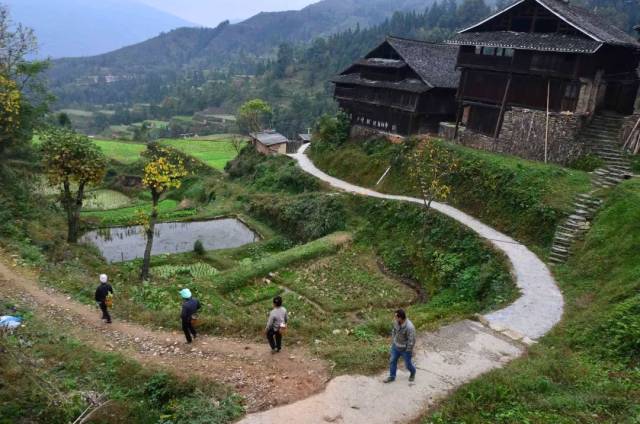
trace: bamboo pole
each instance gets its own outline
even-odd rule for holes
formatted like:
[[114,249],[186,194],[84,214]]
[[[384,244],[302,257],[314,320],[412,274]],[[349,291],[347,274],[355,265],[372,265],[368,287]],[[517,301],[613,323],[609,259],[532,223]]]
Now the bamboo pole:
[[548,79],[547,83],[547,91],[546,114],[546,122],[545,133],[544,156],[544,162],[547,163],[548,161],[548,143],[549,129],[549,125],[550,111],[549,113],[550,105],[550,79]]
[[640,116],[634,126],[630,132],[628,137],[623,146],[623,148],[627,148],[627,145],[629,145],[629,149],[631,147],[630,142],[633,136],[635,131],[638,127],[640,124]]

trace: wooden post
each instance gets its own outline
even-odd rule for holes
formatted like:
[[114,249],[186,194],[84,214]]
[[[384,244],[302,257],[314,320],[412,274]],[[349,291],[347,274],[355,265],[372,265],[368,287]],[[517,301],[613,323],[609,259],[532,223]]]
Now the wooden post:
[[504,115],[506,104],[511,83],[512,79],[512,75],[510,72],[508,80],[506,84],[505,90],[502,101],[500,111],[496,125],[494,133],[494,139],[497,140]]
[[460,122],[463,109],[463,105],[461,101],[460,103],[459,101],[456,116],[456,123],[454,132],[453,141],[457,140],[458,137],[459,127]]
[[547,87],[547,91],[546,114],[546,121],[545,134],[544,155],[544,162],[547,163],[548,161],[548,143],[549,129],[550,107],[550,77],[547,82],[548,82]]

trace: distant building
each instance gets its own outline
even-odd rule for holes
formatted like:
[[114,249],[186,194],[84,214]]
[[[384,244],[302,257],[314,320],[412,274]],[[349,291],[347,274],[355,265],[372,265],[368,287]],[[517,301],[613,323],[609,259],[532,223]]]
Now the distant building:
[[640,45],[633,37],[590,12],[561,0],[520,0],[486,19],[461,31],[446,43],[460,46],[457,65],[461,72],[459,88],[457,121],[466,128],[458,138],[462,144],[494,151],[509,153],[533,159],[565,163],[582,154],[588,149],[583,132],[592,122],[596,123],[590,132],[615,137],[624,116],[632,114],[639,83],[637,70],[640,58]]
[[309,133],[305,133],[303,134],[299,134],[297,139],[303,143],[307,143],[311,142],[311,137],[313,136]]
[[342,110],[350,117],[352,125],[370,128],[378,131],[403,135],[431,132],[435,132],[441,120],[455,120],[455,96],[459,75],[455,68],[457,47],[392,37],[388,37],[385,41],[332,80],[335,85],[334,96]]
[[261,153],[266,155],[285,154],[287,153],[287,145],[289,141],[285,136],[272,130],[266,130],[264,131],[250,134],[251,144],[255,146],[256,150]]

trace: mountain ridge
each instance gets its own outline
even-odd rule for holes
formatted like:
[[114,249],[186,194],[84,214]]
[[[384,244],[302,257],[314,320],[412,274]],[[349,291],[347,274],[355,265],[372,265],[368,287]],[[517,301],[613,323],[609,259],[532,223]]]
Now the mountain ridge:
[[120,47],[143,41],[164,31],[183,26],[192,26],[192,23],[134,0],[104,0],[87,2],[80,0],[0,0],[8,6],[14,21],[34,29],[40,45],[40,57],[90,56],[111,51]]

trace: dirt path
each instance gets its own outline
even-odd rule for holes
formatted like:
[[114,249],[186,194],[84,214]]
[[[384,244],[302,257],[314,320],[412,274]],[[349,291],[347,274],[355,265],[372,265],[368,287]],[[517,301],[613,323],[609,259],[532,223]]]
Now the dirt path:
[[[560,320],[563,310],[563,298],[549,270],[543,262],[523,245],[460,211],[445,204],[434,203],[433,208],[461,223],[489,241],[509,258],[522,297],[507,307],[479,318],[481,322],[464,321],[444,327],[434,333],[424,334],[418,338],[415,351],[415,363],[418,369],[416,383],[407,383],[407,373],[400,373],[396,382],[386,385],[381,382],[386,372],[375,377],[353,376],[342,376],[332,380],[324,391],[310,398],[285,406],[247,416],[241,424],[298,423],[319,423],[377,424],[404,423],[415,420],[452,390],[488,371],[500,367],[521,355],[529,344],[546,333]],[[353,194],[413,203],[423,203],[420,199],[403,196],[388,195],[354,185],[330,176],[318,169],[304,153],[307,144],[297,154],[291,155],[302,169],[336,188]]]
[[35,282],[35,276],[18,273],[12,266],[0,261],[0,284],[2,291],[32,307],[39,316],[54,321],[67,329],[71,335],[99,350],[118,351],[143,363],[162,366],[184,376],[185,366],[206,379],[231,386],[246,399],[246,405],[249,412],[261,410],[306,398],[322,389],[328,380],[328,368],[324,362],[313,357],[300,348],[289,349],[275,356],[271,354],[267,344],[259,344],[219,337],[199,336],[192,345],[185,345],[183,333],[151,330],[136,324],[115,320],[110,326],[101,322],[98,310],[74,301],[52,289],[44,289]]

